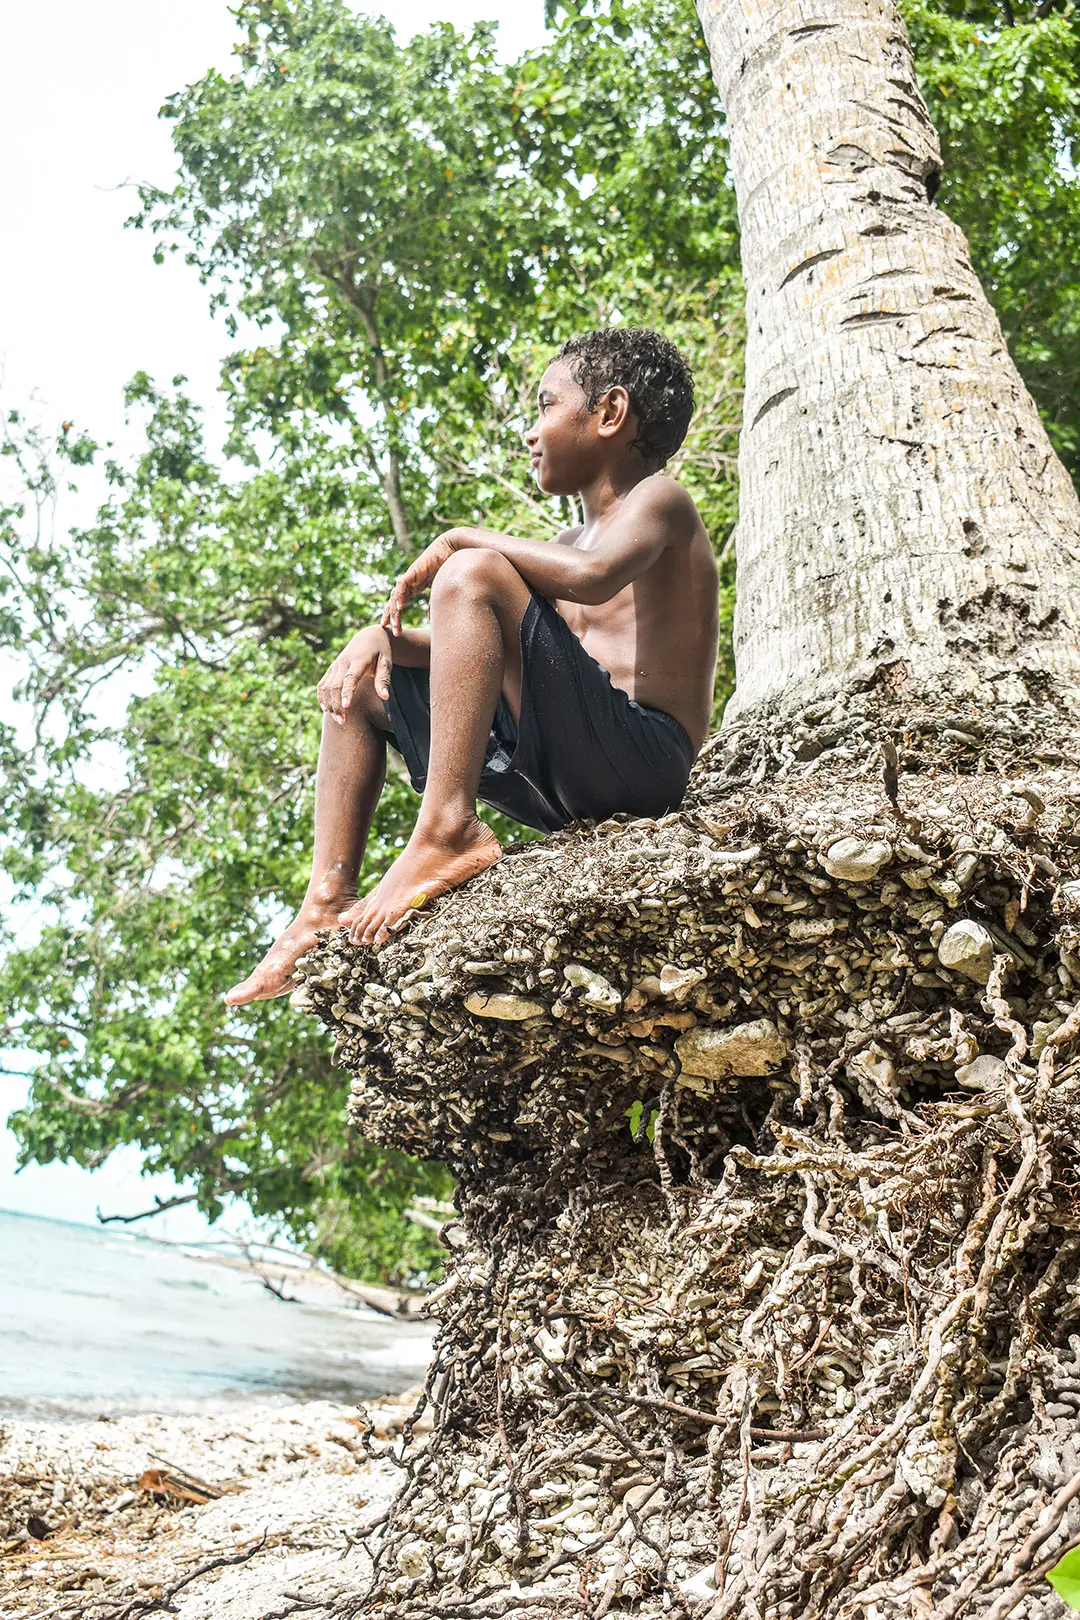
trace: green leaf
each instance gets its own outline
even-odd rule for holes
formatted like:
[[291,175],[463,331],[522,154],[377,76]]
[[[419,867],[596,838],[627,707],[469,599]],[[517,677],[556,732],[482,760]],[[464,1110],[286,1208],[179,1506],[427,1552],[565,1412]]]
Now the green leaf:
[[1047,1579],[1066,1603],[1074,1609],[1080,1609],[1080,1545],[1067,1551],[1054,1568],[1047,1574]]

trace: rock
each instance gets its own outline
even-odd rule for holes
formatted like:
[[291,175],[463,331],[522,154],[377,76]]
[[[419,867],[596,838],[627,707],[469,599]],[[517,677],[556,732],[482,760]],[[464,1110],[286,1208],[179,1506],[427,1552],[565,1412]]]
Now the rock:
[[648,1518],[661,1511],[666,1504],[667,1499],[665,1491],[650,1484],[638,1484],[630,1487],[624,1494],[622,1499],[625,1506],[632,1508],[641,1518]]
[[601,1010],[614,1011],[622,1005],[622,994],[607,979],[582,964],[570,963],[563,968],[564,979],[573,987],[583,989],[582,1002]]
[[714,1080],[729,1077],[759,1077],[776,1073],[786,1054],[786,1044],[775,1024],[769,1019],[760,1019],[722,1029],[711,1027],[696,1027],[685,1032],[675,1043],[675,1050],[685,1074]]
[[837,926],[836,919],[824,917],[823,918],[795,919],[787,926],[788,935],[794,941],[805,942],[824,938],[833,934]]
[[547,1005],[534,1000],[508,993],[495,993],[488,995],[481,992],[474,992],[465,998],[464,1004],[467,1010],[476,1016],[509,1022],[519,1022],[548,1014]]
[[1007,1067],[1002,1059],[988,1054],[980,1054],[973,1061],[956,1067],[955,1076],[958,1084],[972,1090],[982,1091],[995,1088],[1004,1082]]
[[857,1086],[862,1101],[869,1107],[876,1107],[883,1096],[895,1099],[898,1089],[894,1064],[890,1056],[875,1042],[862,1051],[854,1055],[847,1066],[847,1073]]
[[994,939],[983,926],[973,921],[965,919],[955,923],[947,929],[938,946],[937,957],[942,966],[951,971],[958,972],[984,986],[988,981],[993,962],[994,950]]
[[1032,1026],[1032,1036],[1030,1050],[1031,1059],[1038,1059],[1041,1054],[1049,1036],[1055,1032],[1065,1020],[1060,1016],[1045,1020],[1036,1020]]
[[846,837],[830,845],[822,861],[824,868],[831,876],[856,882],[864,882],[873,878],[892,858],[893,852],[890,845],[882,841],[866,841],[853,837]]
[[684,1599],[693,1605],[700,1604],[717,1597],[717,1589],[715,1575],[716,1565],[714,1560],[688,1579],[679,1583],[679,1589]]
[[624,1005],[626,1012],[632,1012],[638,1010],[649,1002],[661,996],[662,988],[660,978],[654,975],[647,975],[635,983],[625,998]]
[[955,866],[955,873],[956,881],[961,889],[968,887],[973,882],[979,868],[979,854],[970,851],[966,851],[958,855]]
[[399,1548],[396,1557],[397,1565],[403,1575],[413,1579],[421,1578],[430,1575],[431,1567],[428,1547],[424,1542],[417,1540],[406,1543]]
[[510,1558],[519,1552],[516,1528],[506,1525],[496,1525],[488,1532],[493,1543],[504,1558]]
[[660,994],[665,998],[679,1003],[686,999],[690,991],[707,977],[706,970],[702,968],[690,968],[682,969],[673,964],[664,964],[659,975]]

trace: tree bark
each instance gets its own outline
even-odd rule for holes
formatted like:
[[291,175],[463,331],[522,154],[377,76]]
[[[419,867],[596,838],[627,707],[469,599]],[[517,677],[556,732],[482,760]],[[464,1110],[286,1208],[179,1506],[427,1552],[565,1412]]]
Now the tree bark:
[[401,486],[398,441],[400,428],[396,413],[389,404],[387,397],[389,373],[373,307],[373,300],[354,288],[351,300],[362,321],[371,346],[376,383],[387,432],[387,462],[385,470],[378,470],[387,503],[396,542],[404,557],[409,557],[411,543],[410,529]]
[[318,253],[312,255],[314,269],[359,319],[369,343],[377,395],[386,433],[386,466],[381,466],[374,446],[368,443],[367,448],[370,465],[380,482],[386,501],[392,529],[398,549],[406,560],[410,556],[412,542],[408,515],[401,484],[400,421],[389,399],[390,374],[375,313],[375,296],[371,289],[357,284],[354,252],[335,265]]
[[768,6],[757,0],[697,0],[726,117],[739,211],[747,305],[746,396],[740,459],[735,695],[727,719],[790,715],[826,697],[875,686],[896,697],[1022,706],[1048,697],[1072,709],[1080,673],[1080,504],[1001,338],[1000,327],[975,275],[963,234],[933,202],[942,163],[902,21],[890,0],[824,0]]

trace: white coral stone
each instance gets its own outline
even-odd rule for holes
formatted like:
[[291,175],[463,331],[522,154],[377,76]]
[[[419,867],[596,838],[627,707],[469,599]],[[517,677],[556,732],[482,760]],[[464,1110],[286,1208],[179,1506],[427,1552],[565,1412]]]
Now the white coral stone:
[[511,1022],[521,1022],[534,1017],[545,1015],[548,1011],[546,1005],[537,1001],[511,994],[495,993],[488,995],[478,992],[466,996],[464,1004],[468,1011],[479,1017]]
[[945,969],[958,972],[980,984],[987,984],[992,966],[994,953],[994,939],[983,926],[965,918],[953,924],[944,934],[938,946],[938,960]]
[[774,1073],[781,1065],[786,1054],[786,1044],[776,1025],[769,1019],[759,1019],[727,1028],[695,1027],[685,1032],[676,1042],[675,1049],[685,1074],[712,1079],[731,1077],[759,1077]]
[[823,859],[824,868],[831,876],[857,882],[869,881],[891,860],[893,852],[891,846],[883,841],[866,841],[853,837],[846,837],[830,845]]

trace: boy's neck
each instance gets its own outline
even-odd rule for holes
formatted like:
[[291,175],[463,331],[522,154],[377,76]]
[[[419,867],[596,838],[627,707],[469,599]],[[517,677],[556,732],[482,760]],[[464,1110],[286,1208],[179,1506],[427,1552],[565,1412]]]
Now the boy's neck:
[[582,506],[584,528],[588,530],[604,519],[627,493],[651,474],[640,455],[632,450],[627,460],[611,465],[605,465],[590,482],[580,488],[577,493]]

